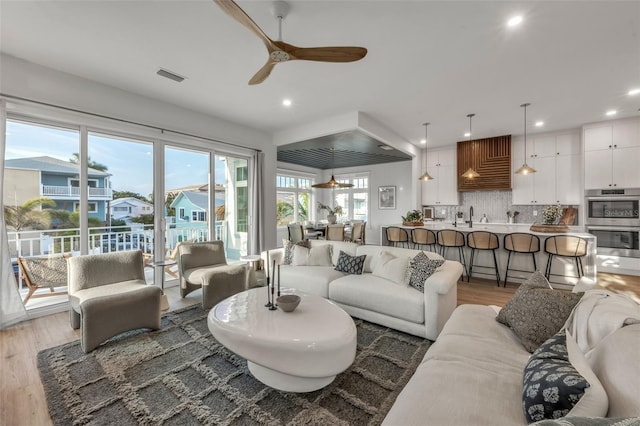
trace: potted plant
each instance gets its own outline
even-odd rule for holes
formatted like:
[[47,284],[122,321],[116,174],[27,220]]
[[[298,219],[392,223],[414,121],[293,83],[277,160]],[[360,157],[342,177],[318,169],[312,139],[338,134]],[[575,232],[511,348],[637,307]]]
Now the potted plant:
[[318,210],[326,210],[328,213],[326,217],[328,222],[331,224],[335,224],[337,220],[337,216],[342,215],[343,213],[343,209],[340,205],[336,205],[336,206],[332,208],[328,205],[323,204],[320,202],[318,202]]
[[424,224],[423,221],[423,216],[421,211],[417,210],[412,210],[407,212],[406,216],[402,216],[403,221],[403,225],[408,226],[421,226]]

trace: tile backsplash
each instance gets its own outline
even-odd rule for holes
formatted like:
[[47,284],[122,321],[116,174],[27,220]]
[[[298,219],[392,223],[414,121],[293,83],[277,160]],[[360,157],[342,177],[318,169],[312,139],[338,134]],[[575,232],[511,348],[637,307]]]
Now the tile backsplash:
[[[445,221],[453,221],[456,213],[461,211],[464,215],[464,220],[468,220],[470,207],[473,206],[474,212],[473,220],[477,223],[486,214],[489,223],[507,223],[507,211],[518,211],[519,213],[515,219],[515,223],[520,223],[529,224],[537,222],[541,222],[542,211],[547,205],[512,205],[512,195],[511,191],[478,191],[476,192],[463,192],[460,194],[461,202],[459,206],[434,206],[435,214],[436,218],[444,218]],[[537,216],[534,216],[534,212],[537,212]]]

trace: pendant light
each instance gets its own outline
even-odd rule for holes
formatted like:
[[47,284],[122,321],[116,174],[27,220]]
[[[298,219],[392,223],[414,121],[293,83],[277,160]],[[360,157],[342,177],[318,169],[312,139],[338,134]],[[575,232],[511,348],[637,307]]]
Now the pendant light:
[[[462,177],[470,179],[474,179],[475,178],[480,177],[480,174],[473,169],[473,167],[469,167],[462,175]],[[471,142],[472,124],[472,117],[476,115],[472,113],[467,115],[469,119],[469,142]]]
[[524,164],[515,172],[516,174],[525,175],[536,173],[535,169],[527,165],[526,160],[527,157],[526,152],[527,145],[526,140],[526,109],[531,103],[525,103],[519,106],[524,107]]
[[433,178],[428,172],[426,166],[426,164],[428,164],[427,159],[427,155],[428,133],[428,125],[431,124],[427,122],[422,124],[425,126],[425,150],[424,158],[425,166],[425,170],[424,175],[420,176],[419,180],[424,181],[432,180]]
[[331,147],[331,159],[332,173],[331,178],[328,182],[311,185],[314,188],[328,189],[339,188],[349,188],[353,187],[353,184],[341,183],[337,182],[334,176],[334,156],[335,148]]

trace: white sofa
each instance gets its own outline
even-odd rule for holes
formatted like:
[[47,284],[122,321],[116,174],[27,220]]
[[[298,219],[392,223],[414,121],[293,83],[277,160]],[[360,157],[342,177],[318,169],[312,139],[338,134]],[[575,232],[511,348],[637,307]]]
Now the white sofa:
[[[523,383],[523,371],[530,356],[511,329],[495,320],[499,307],[463,304],[455,310],[436,342],[427,352],[423,361],[397,399],[383,422],[386,426],[433,425],[490,425],[494,426],[527,424],[522,405]],[[598,305],[591,303],[601,290],[592,290],[584,295],[567,323],[589,365],[601,383],[608,399],[608,411],[605,417],[638,417],[640,413],[640,306],[619,295],[608,296],[598,301]],[[634,318],[638,323],[620,327],[625,318]]]
[[[457,282],[463,272],[463,266],[457,261],[447,261],[425,281],[424,293],[407,285],[400,285],[384,278],[372,274],[372,264],[380,253],[384,251],[396,256],[414,257],[420,250],[368,245],[358,245],[353,243],[321,240],[310,240],[311,248],[330,244],[333,265],[336,265],[341,250],[350,255],[366,255],[363,275],[352,275],[334,270],[334,266],[304,266],[282,265],[280,283],[281,287],[291,287],[332,300],[352,316],[414,335],[435,340],[457,305]],[[268,250],[269,261],[279,263],[283,262],[284,248]],[[437,253],[425,252],[430,259],[443,259]],[[267,263],[267,252],[262,252],[263,261]]]

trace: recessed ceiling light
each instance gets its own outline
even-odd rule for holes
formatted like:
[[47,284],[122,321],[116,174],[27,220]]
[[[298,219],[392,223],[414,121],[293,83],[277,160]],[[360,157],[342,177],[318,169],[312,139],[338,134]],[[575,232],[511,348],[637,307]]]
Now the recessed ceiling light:
[[387,145],[381,144],[377,146],[379,147],[379,148],[383,150],[389,151],[394,150],[392,149],[394,148]]
[[615,110],[610,110],[606,112],[606,115],[609,116],[613,116],[617,114],[617,111]]
[[422,144],[426,144],[426,139],[421,139],[420,142]]
[[538,127],[542,127],[544,124],[544,122],[542,121],[537,121],[536,123],[535,121],[535,126]]
[[523,21],[523,17],[520,15],[518,15],[511,18],[507,21],[507,25],[510,27],[514,27],[518,25]]
[[471,135],[471,133],[467,132],[465,134],[464,132],[464,137],[470,137]]
[[629,96],[632,96],[640,94],[640,88],[637,88],[630,90],[628,93]]
[[292,101],[289,99],[285,99],[282,101],[282,105],[286,107],[288,107],[292,105]]

